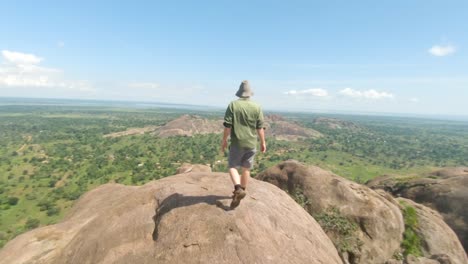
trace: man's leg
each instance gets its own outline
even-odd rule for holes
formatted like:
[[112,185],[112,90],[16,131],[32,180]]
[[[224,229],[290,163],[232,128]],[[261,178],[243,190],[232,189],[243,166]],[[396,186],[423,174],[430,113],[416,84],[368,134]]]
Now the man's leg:
[[[237,147],[231,145],[229,156],[229,171],[231,179],[234,185],[233,199],[231,203],[231,209],[235,208],[239,205],[241,200],[246,196],[246,194],[242,187],[241,182],[242,180],[237,169],[242,163],[242,159],[244,155],[243,151]],[[245,170],[242,170],[243,175]]]
[[[241,178],[236,168],[230,168],[229,171],[231,178],[232,181],[235,189],[233,193],[233,199],[231,203],[230,208],[233,209],[237,207],[239,205],[241,200],[246,196],[246,194],[242,187],[241,182]],[[241,174],[244,175],[244,169]],[[242,179],[244,178],[243,176]]]
[[252,149],[245,152],[241,161],[242,168],[241,185],[244,190],[246,189],[250,176],[250,172],[252,167],[254,163],[254,158],[256,153],[256,149]]
[[242,167],[242,174],[241,181],[240,183],[243,189],[245,190],[247,186],[249,178],[250,178],[250,168]]
[[229,171],[231,178],[232,181],[235,189],[233,193],[233,199],[231,203],[230,208],[233,209],[237,207],[240,203],[240,201],[244,198],[246,194],[241,185],[241,178],[236,168],[230,168]]
[[230,168],[229,171],[230,176],[233,184],[235,185],[233,186],[240,184],[241,184],[241,182],[239,174],[237,169],[235,168]]

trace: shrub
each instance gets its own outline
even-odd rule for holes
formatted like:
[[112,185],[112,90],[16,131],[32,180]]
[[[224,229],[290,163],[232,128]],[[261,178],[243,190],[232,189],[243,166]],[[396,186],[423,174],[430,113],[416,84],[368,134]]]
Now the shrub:
[[308,199],[303,193],[303,191],[299,188],[297,187],[293,190],[295,191],[291,194],[290,195],[301,207],[306,208],[310,203]]
[[34,193],[30,192],[31,193],[27,193],[25,197],[26,197],[27,200],[35,200],[36,199],[36,195]]
[[32,229],[36,228],[40,225],[40,221],[37,219],[33,218],[29,218],[26,222],[25,225],[25,229],[29,230]]
[[331,207],[325,211],[315,216],[314,217],[323,229],[331,238],[339,252],[349,252],[354,254],[358,253],[363,243],[356,235],[355,232],[359,229],[356,223],[350,220],[341,214],[337,208]]
[[20,198],[14,197],[9,197],[8,200],[8,204],[12,206],[16,205],[18,203],[19,199]]
[[56,215],[60,213],[60,208],[56,207],[57,206],[53,206],[47,209],[47,215],[49,216]]
[[416,231],[419,225],[417,216],[416,209],[410,206],[405,203],[401,203],[403,206],[403,214],[405,225],[405,230],[403,234],[403,241],[401,245],[403,249],[404,256],[411,255],[418,256],[422,256],[421,245],[421,240],[418,235]]
[[49,209],[50,208],[55,206],[55,203],[54,202],[50,200],[49,200],[46,199],[42,200],[38,202],[39,210],[41,211],[45,211]]

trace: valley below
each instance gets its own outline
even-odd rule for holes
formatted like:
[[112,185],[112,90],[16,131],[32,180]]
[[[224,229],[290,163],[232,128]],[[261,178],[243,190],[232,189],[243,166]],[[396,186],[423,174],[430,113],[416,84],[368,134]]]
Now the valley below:
[[[12,105],[0,105],[0,246],[4,246],[8,241],[29,230],[58,223],[66,216],[83,194],[105,184],[117,184],[142,186],[150,182],[174,175],[182,164],[203,164],[215,173],[227,173],[227,155],[220,152],[223,110],[209,110],[169,107],[136,108],[128,107],[65,105]],[[265,112],[268,152],[257,155],[252,177],[265,175],[266,170],[290,159],[331,172],[357,184],[373,183],[370,187],[388,191],[392,194],[408,198],[421,197],[418,202],[430,204],[414,191],[408,194],[401,190],[403,183],[411,187],[413,182],[443,182],[444,175],[436,174],[446,168],[465,168],[468,164],[468,122],[402,117],[391,117],[306,113],[287,113]],[[287,192],[300,204],[305,198],[286,188]],[[455,229],[466,231],[465,225],[450,215],[458,225]],[[449,206],[455,211],[462,205],[453,204]],[[391,183],[376,179],[392,179]],[[309,205],[301,204],[310,212]],[[462,198],[453,203],[465,202]],[[467,182],[460,180],[462,186]]]

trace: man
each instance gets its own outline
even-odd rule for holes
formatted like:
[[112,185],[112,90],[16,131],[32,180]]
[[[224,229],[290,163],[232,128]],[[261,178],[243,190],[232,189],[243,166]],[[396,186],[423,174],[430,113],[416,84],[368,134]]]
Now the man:
[[[264,120],[261,108],[258,104],[249,99],[253,95],[248,81],[243,81],[240,86],[236,94],[239,99],[231,102],[227,108],[224,119],[224,131],[221,149],[223,154],[228,144],[227,139],[230,135],[231,141],[229,149],[229,171],[231,179],[234,185],[234,190],[231,205],[231,209],[235,208],[239,205],[241,200],[246,196],[245,192],[256,152],[257,140],[257,134],[260,140],[260,149],[263,154],[266,150],[266,145],[264,133]],[[238,167],[242,167],[242,173],[240,177]]]

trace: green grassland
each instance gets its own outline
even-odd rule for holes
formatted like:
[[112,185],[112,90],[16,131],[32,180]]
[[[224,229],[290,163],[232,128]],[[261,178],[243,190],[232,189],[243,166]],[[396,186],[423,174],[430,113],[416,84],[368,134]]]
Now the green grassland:
[[[60,220],[83,193],[100,185],[111,182],[132,185],[140,185],[150,181],[174,174],[179,165],[184,162],[208,164],[216,171],[226,171],[226,154],[219,151],[221,135],[197,135],[193,137],[180,137],[160,138],[149,133],[115,138],[103,138],[105,134],[122,131],[130,128],[161,125],[185,113],[193,113],[209,118],[221,118],[224,111],[208,111],[167,108],[142,109],[102,106],[30,105],[2,105],[0,109],[0,246],[15,236],[34,227],[51,224]],[[286,159],[294,159],[332,171],[339,175],[362,183],[382,174],[416,175],[430,171],[438,167],[468,165],[468,124],[462,122],[401,118],[354,116],[326,116],[354,122],[354,129],[333,129],[313,122],[317,115],[311,114],[290,114],[286,117],[325,134],[323,138],[289,142],[268,138],[268,153],[258,155],[253,175]]]

